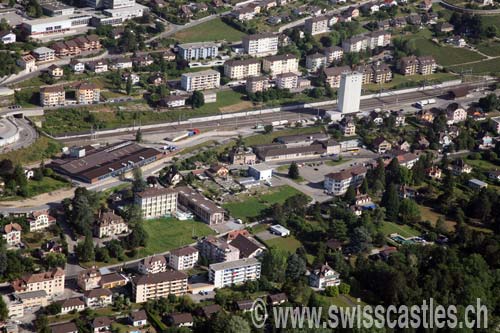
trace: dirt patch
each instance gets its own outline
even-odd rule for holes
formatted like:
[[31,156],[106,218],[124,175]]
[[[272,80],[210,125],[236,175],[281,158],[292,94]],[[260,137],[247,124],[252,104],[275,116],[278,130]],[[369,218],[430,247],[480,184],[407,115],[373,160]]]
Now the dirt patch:
[[244,101],[228,106],[219,108],[220,112],[225,113],[231,112],[235,112],[245,110],[252,108],[253,104],[252,102],[248,101]]

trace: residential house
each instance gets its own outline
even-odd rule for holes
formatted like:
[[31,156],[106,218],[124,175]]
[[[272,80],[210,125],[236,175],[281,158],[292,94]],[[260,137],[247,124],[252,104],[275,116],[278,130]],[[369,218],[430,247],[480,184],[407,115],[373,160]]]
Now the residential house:
[[63,86],[48,86],[40,88],[40,106],[64,106],[66,102],[66,98],[65,91]]
[[256,163],[256,156],[251,147],[246,149],[242,147],[235,147],[230,151],[229,155],[230,163],[234,165],[251,165]]
[[11,44],[16,42],[16,36],[13,32],[8,30],[3,30],[5,31],[0,31],[0,40],[3,45]]
[[24,275],[22,278],[14,280],[11,284],[16,293],[20,294],[20,293],[36,291],[42,290],[46,292],[49,296],[59,295],[64,292],[65,276],[64,269],[58,267],[49,271]]
[[186,102],[189,97],[188,95],[170,95],[160,99],[159,104],[160,106],[169,108],[173,108],[182,107],[186,106]]
[[192,316],[191,313],[186,312],[184,313],[173,313],[168,316],[168,320],[171,325],[175,327],[191,327],[194,325],[194,321]]
[[69,65],[73,72],[78,73],[83,73],[85,69],[85,65],[83,62],[79,61],[76,59],[72,59]]
[[460,105],[457,103],[452,103],[447,106],[446,111],[447,124],[450,125],[465,121],[467,117],[467,113],[465,109]]
[[451,167],[453,174],[457,175],[464,174],[462,173],[468,174],[472,172],[472,167],[466,163],[463,159],[458,159],[454,161],[453,162],[451,166]]
[[58,66],[54,65],[50,65],[52,66],[48,67],[48,72],[51,77],[55,78],[59,78],[63,76],[64,74],[64,72],[62,68]]
[[97,308],[109,306],[113,303],[113,297],[112,293],[109,289],[100,288],[96,289],[88,290],[84,292],[84,300],[87,307],[93,308]]
[[248,258],[254,258],[260,255],[264,251],[264,247],[260,245],[257,241],[251,238],[242,235],[238,235],[234,240],[230,241],[230,245],[238,249],[239,253],[239,259]]
[[75,323],[73,322],[67,322],[65,323],[61,323],[55,324],[49,327],[52,333],[78,333],[78,329]]
[[31,54],[27,54],[20,57],[16,62],[21,68],[23,68],[25,73],[29,73],[34,72],[37,68],[36,63],[36,59]]
[[124,286],[128,283],[128,279],[126,278],[122,275],[116,272],[112,272],[112,273],[105,274],[101,276],[101,278],[99,282],[99,287],[107,289],[111,289]]
[[321,68],[326,66],[327,62],[326,60],[327,60],[325,55],[320,53],[317,53],[306,56],[306,68],[311,72],[315,72],[319,70]]
[[97,267],[92,267],[90,268],[79,272],[77,279],[77,284],[83,291],[87,291],[101,287],[100,286],[101,274]]
[[54,217],[50,216],[48,210],[41,210],[39,211],[35,211],[31,213],[29,219],[28,217],[27,221],[29,224],[30,232],[39,231],[48,228],[56,223],[56,219]]
[[139,262],[138,270],[140,273],[145,275],[150,274],[156,274],[158,273],[167,271],[167,263],[166,259],[164,255],[153,255],[155,256],[150,256],[145,258]]
[[129,321],[132,326],[135,327],[142,327],[148,325],[147,314],[145,310],[137,310],[139,311],[134,311],[130,313],[129,317]]
[[37,62],[47,62],[54,61],[55,59],[55,51],[49,48],[45,47],[37,47],[39,48],[35,48],[31,53],[35,58]]
[[339,286],[341,281],[340,278],[340,274],[335,271],[326,263],[318,268],[312,271],[309,276],[309,285],[314,288],[320,289],[324,289],[328,287],[335,286]]
[[377,153],[382,154],[384,154],[392,148],[392,144],[383,137],[379,137],[375,139],[374,139],[372,143],[373,150]]
[[82,82],[76,86],[75,95],[78,104],[94,104],[100,102],[100,90],[94,83],[90,82]]
[[127,224],[122,217],[110,211],[106,212],[99,211],[99,215],[94,226],[94,232],[95,236],[99,238],[103,238],[110,237],[122,234],[127,233],[129,229]]
[[340,127],[342,131],[344,136],[352,136],[356,135],[356,126],[352,118],[353,117],[344,117],[340,123]]
[[419,159],[419,158],[416,154],[407,152],[409,153],[400,154],[396,156],[396,158],[398,161],[400,165],[400,166],[405,167],[408,169],[412,169],[415,164]]
[[267,298],[267,304],[274,306],[280,305],[288,301],[287,295],[284,293],[277,293],[279,294],[268,295]]
[[109,71],[108,70],[108,66],[107,62],[101,61],[91,61],[86,63],[86,67],[91,71],[97,74],[101,73]]
[[442,173],[441,169],[437,166],[433,166],[427,170],[427,174],[431,179],[435,179],[437,180],[441,179]]
[[76,297],[67,299],[64,300],[59,302],[61,307],[61,314],[66,314],[72,312],[80,312],[84,310],[85,308],[85,304],[80,298]]
[[205,258],[211,262],[222,262],[238,260],[240,257],[240,253],[239,249],[233,246],[229,243],[222,239],[211,236],[208,236],[199,241],[197,246],[199,251],[199,255]]
[[105,332],[109,332],[111,329],[111,324],[113,323],[113,319],[112,321],[109,317],[100,316],[102,317],[96,317],[92,322],[92,328],[94,333]]

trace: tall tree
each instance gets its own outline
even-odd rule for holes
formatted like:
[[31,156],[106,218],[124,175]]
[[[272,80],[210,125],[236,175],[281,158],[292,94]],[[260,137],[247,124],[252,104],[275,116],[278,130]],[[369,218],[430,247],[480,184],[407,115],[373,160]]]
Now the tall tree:
[[385,207],[387,219],[394,222],[397,220],[399,212],[399,197],[397,188],[395,184],[390,183],[382,198],[382,205]]
[[137,167],[133,170],[133,177],[134,179],[132,185],[132,191],[135,193],[141,192],[145,190],[147,185],[144,179],[143,180],[143,176],[141,168]]
[[83,262],[90,262],[94,260],[95,260],[95,256],[93,243],[92,236],[88,233],[85,237],[84,241],[79,243],[77,246],[76,250],[79,260]]
[[135,137],[135,141],[139,143],[141,143],[143,139],[142,136],[142,132],[140,128],[139,128],[136,133]]
[[194,91],[190,99],[192,107],[195,108],[199,108],[203,106],[205,102],[203,93],[199,91]]
[[9,310],[8,309],[6,304],[3,299],[3,297],[0,297],[0,321],[4,321],[8,319]]
[[293,254],[288,257],[286,271],[286,277],[292,281],[297,281],[301,279],[304,275],[306,271],[306,262],[300,257],[296,254]]
[[296,162],[292,162],[289,167],[288,174],[288,176],[292,179],[298,179],[300,178],[300,174],[298,166]]

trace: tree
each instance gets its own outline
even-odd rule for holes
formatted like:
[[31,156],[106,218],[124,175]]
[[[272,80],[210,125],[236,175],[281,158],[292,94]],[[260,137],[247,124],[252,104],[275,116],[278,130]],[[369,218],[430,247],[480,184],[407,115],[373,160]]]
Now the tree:
[[8,319],[9,310],[8,309],[6,304],[5,303],[2,296],[1,298],[0,296],[0,321],[4,321]]
[[297,281],[301,279],[304,275],[306,271],[306,262],[300,257],[296,254],[293,254],[288,257],[286,271],[286,277],[292,281]]
[[338,286],[329,286],[325,288],[325,295],[331,297],[337,297],[339,294],[339,290]]
[[367,177],[365,177],[364,176],[363,181],[360,188],[360,192],[363,194],[368,194],[369,188]]
[[283,282],[285,278],[285,271],[287,264],[287,260],[285,252],[274,247],[271,247],[268,251],[264,252],[264,255],[262,259],[262,275],[266,277],[269,281],[276,282]]
[[142,223],[138,223],[132,228],[132,232],[128,235],[126,245],[130,248],[134,248],[142,246],[146,246],[148,237],[148,235],[143,226]]
[[489,112],[493,111],[499,107],[500,103],[500,102],[496,94],[492,93],[488,95],[488,96],[480,98],[478,102],[478,106],[482,108],[484,112]]
[[268,134],[272,132],[274,128],[273,129],[273,125],[265,125],[264,128],[264,133],[267,134]]
[[371,246],[372,239],[369,232],[368,231],[365,227],[361,226],[354,229],[352,234],[351,237],[351,242],[353,249],[357,252],[363,252],[368,250]]
[[398,192],[395,184],[390,184],[388,188],[384,193],[382,200],[382,204],[384,208],[385,206],[386,212],[386,216],[388,220],[394,222],[397,220],[399,212],[399,204],[400,206]]
[[191,104],[193,108],[199,108],[203,106],[205,104],[204,97],[203,93],[199,91],[194,91],[190,99]]
[[42,314],[38,316],[37,317],[34,322],[34,325],[38,333],[50,333],[51,331],[51,329],[49,327],[49,322],[47,316],[43,314]]
[[354,184],[351,184],[344,195],[344,201],[350,205],[354,203],[356,198],[356,188]]
[[140,128],[139,128],[136,133],[135,140],[136,142],[141,143],[143,139],[142,138],[142,132]]
[[132,185],[132,191],[135,193],[141,192],[145,190],[147,185],[143,178],[142,172],[141,168],[137,167],[133,170],[133,177],[134,179]]
[[155,24],[155,28],[158,33],[161,33],[165,31],[165,25],[161,22],[157,21]]
[[243,317],[237,316],[231,316],[227,323],[227,325],[224,331],[226,333],[250,333],[251,331],[250,327],[248,323]]
[[77,244],[76,251],[78,257],[80,261],[87,262],[89,262],[95,260],[95,256],[93,242],[91,234],[87,234],[84,241]]
[[295,180],[300,178],[300,174],[298,166],[296,162],[292,162],[290,165],[288,172],[288,177]]
[[45,263],[48,269],[49,268],[64,267],[66,263],[66,257],[64,254],[58,253],[49,253],[45,258]]
[[405,224],[412,224],[418,222],[420,219],[420,210],[417,204],[413,200],[409,199],[405,199],[401,202],[399,210],[401,218],[402,223]]
[[339,293],[342,294],[349,294],[350,290],[350,285],[346,283],[342,282],[341,282],[339,286]]
[[126,93],[127,95],[131,95],[132,89],[132,81],[131,77],[129,77],[126,82]]

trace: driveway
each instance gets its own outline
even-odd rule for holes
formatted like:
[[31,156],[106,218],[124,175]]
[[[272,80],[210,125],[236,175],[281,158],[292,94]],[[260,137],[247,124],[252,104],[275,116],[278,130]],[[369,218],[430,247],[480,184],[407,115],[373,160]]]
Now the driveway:
[[256,238],[257,236],[260,240],[264,241],[280,237],[280,236],[273,234],[267,230],[265,231],[263,231],[256,234]]

